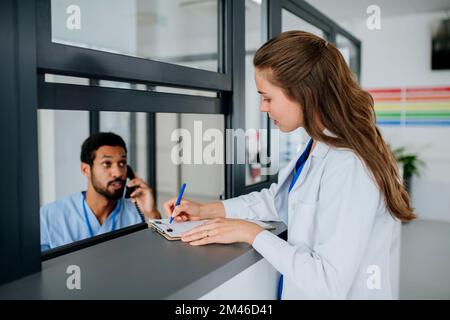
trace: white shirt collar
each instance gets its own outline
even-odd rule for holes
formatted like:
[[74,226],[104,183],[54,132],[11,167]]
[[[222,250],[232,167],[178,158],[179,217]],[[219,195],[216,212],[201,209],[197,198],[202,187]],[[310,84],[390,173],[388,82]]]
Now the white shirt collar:
[[[311,155],[311,156],[320,158],[324,158],[328,152],[330,148],[331,147],[327,144],[320,141],[317,141],[315,148],[312,150]],[[328,136],[337,137],[336,135],[327,129],[325,128],[323,131],[324,134]]]

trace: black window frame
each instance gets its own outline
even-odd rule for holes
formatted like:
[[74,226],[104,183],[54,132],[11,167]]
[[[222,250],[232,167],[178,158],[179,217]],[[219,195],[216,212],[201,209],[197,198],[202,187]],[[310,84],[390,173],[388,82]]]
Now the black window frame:
[[37,117],[36,113],[37,97],[35,18],[34,2],[23,0],[6,0],[0,2],[0,36],[3,46],[0,52],[0,64],[2,72],[0,91],[0,97],[2,105],[0,109],[0,146],[5,155],[1,158],[0,178],[2,182],[0,202],[0,284],[40,271],[41,267],[39,216],[38,212],[39,204],[37,148]]

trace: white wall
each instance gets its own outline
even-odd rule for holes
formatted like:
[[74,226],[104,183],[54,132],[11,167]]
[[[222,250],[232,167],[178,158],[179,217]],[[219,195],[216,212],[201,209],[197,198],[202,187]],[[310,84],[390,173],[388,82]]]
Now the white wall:
[[429,86],[450,85],[450,71],[431,71],[431,36],[434,22],[448,17],[445,12],[430,13],[383,18],[381,15],[381,30],[369,30],[366,26],[366,21],[362,20],[351,23],[344,23],[352,33],[362,40],[362,74],[361,82],[364,87],[418,86]]
[[[362,20],[342,23],[344,27],[358,37],[362,42],[362,86],[368,88],[450,86],[450,70],[444,71],[431,71],[431,39],[433,22],[446,18],[445,12],[430,13],[399,16],[385,18],[381,16],[381,30],[369,30],[366,26],[366,21]],[[408,150],[419,153],[420,157],[426,162],[426,167],[422,170],[421,177],[414,177],[412,183],[412,200],[420,219],[450,221],[450,127],[417,127],[381,126],[382,131],[386,139],[393,147],[400,146],[406,146]]]

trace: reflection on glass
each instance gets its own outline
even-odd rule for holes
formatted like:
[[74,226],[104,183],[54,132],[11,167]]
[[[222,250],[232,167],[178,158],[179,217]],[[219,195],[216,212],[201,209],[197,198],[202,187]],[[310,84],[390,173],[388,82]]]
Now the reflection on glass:
[[218,70],[217,56],[218,50],[218,1],[149,0],[51,0],[52,41],[58,43],[155,60],[214,71]]
[[[261,2],[256,2],[252,0],[246,0],[245,31],[245,43],[246,47],[245,66],[245,126],[246,130],[251,129],[259,130],[260,129],[267,129],[267,116],[259,110],[260,99],[257,90],[254,78],[253,56],[257,49],[263,44],[265,37],[261,27],[262,13],[262,7]],[[267,155],[267,140],[260,140],[261,135],[256,131],[251,135],[249,130],[249,143],[260,144],[261,148],[257,154],[249,154],[248,157],[249,162],[246,166],[246,185],[250,185],[267,180],[267,176],[261,174],[261,170],[262,166],[259,162],[259,154]]]
[[225,192],[225,169],[224,164],[225,160],[224,149],[224,115],[156,113],[156,144],[157,206],[160,212],[164,212],[163,206],[164,202],[177,195],[181,186],[185,182],[187,186],[183,197],[195,201],[217,201]]
[[[310,140],[306,132],[302,127],[290,133],[286,133],[280,132],[280,169],[284,168],[293,158],[306,144]],[[283,9],[282,12],[282,31],[297,30],[305,31],[316,35],[322,38],[326,37],[324,31],[309,23],[297,16],[287,10]]]
[[40,188],[40,203],[43,204],[51,202],[63,197],[77,190],[82,190],[86,187],[84,178],[80,172],[80,148],[83,141],[89,134],[89,112],[83,111],[38,110],[38,117],[39,178]]
[[[146,137],[146,114],[114,113],[100,113],[100,130],[112,131],[89,135],[89,113],[85,111],[66,111],[38,110],[39,152],[39,172],[41,209],[40,210],[41,234],[41,250],[45,251],[81,240],[142,222],[146,218],[159,217],[157,210],[149,204],[153,197],[145,181],[147,173],[146,140],[139,140],[137,136]],[[127,178],[132,179],[134,169],[137,176],[144,178],[139,183],[139,194],[132,194],[133,190],[126,187]],[[128,168],[130,151],[133,155],[132,169]],[[136,200],[137,206],[129,199],[130,195]]]
[[299,30],[308,32],[316,35],[322,38],[325,38],[325,34],[323,30],[309,23],[287,10],[282,8],[282,32],[293,30]]
[[336,39],[336,45],[339,50],[350,68],[355,75],[356,76],[358,76],[359,72],[358,53],[357,48],[354,43],[352,43],[349,39],[345,37],[340,34],[337,34]]

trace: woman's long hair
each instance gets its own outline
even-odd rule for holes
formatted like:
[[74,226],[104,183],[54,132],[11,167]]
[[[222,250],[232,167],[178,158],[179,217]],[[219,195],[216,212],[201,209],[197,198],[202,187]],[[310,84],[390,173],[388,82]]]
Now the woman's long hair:
[[[415,218],[409,196],[401,182],[395,159],[376,125],[376,119],[373,100],[370,94],[360,87],[339,51],[335,46],[312,34],[301,31],[289,31],[280,34],[263,45],[256,53],[253,62],[256,69],[268,71],[268,78],[271,83],[283,89],[287,97],[299,103],[304,115],[304,127],[313,140],[317,140],[338,148],[348,148],[354,151],[363,161],[370,170],[385,199],[388,209],[392,215],[402,221],[409,221]],[[337,136],[325,135],[317,124],[317,120],[330,131]]]

